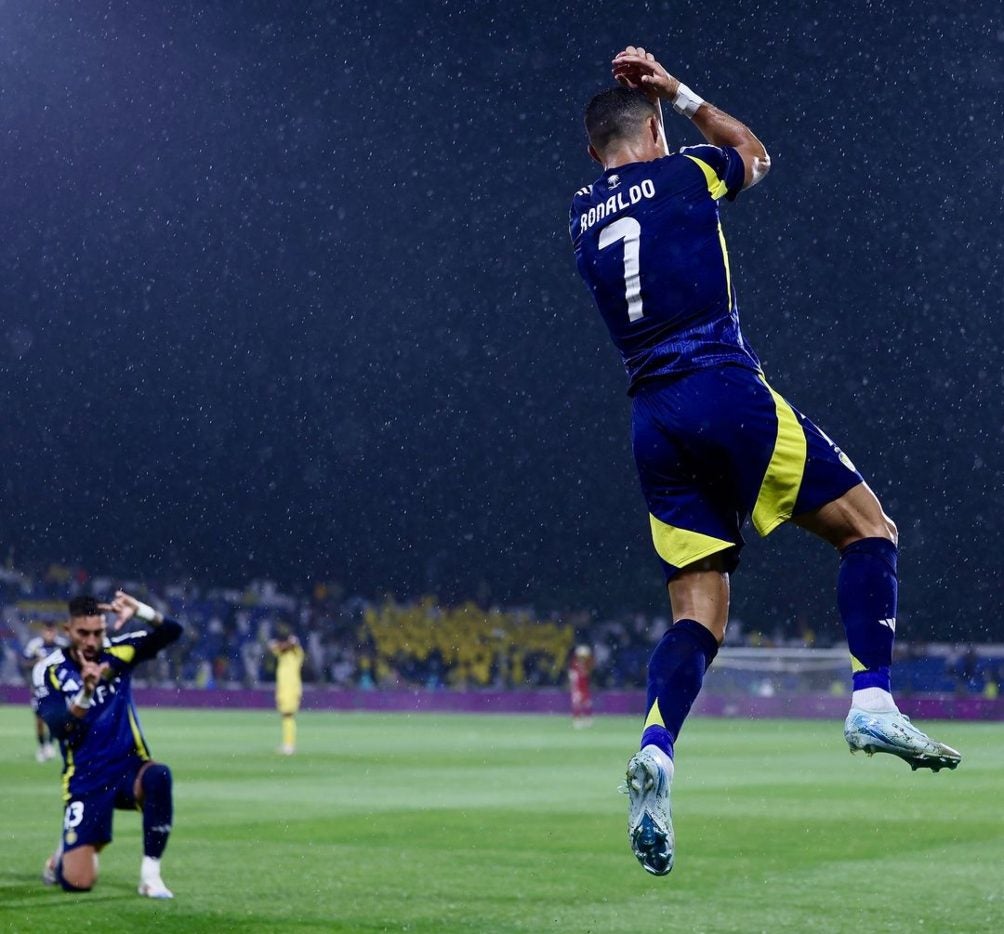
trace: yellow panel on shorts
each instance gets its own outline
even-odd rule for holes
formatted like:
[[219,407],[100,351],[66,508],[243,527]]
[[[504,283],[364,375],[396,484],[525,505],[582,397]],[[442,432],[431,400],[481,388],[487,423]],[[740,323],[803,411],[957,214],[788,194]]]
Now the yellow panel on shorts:
[[774,448],[752,514],[752,521],[759,535],[766,536],[779,525],[791,518],[803,477],[807,452],[806,438],[796,415],[787,402],[764,381],[774,400],[778,423]]
[[656,552],[667,563],[677,568],[682,568],[718,552],[734,547],[735,543],[708,535],[676,527],[662,521],[650,513],[650,519],[653,541]]

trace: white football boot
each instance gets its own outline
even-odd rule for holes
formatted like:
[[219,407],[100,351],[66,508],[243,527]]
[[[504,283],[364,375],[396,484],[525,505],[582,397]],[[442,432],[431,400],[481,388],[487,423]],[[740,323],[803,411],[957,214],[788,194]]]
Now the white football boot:
[[878,713],[852,708],[845,722],[844,735],[852,753],[862,750],[870,756],[877,752],[887,753],[900,757],[910,764],[912,769],[928,768],[936,772],[943,768],[955,769],[961,761],[960,753],[948,746],[932,739],[911,724],[909,718],[897,711]]
[[674,839],[669,792],[674,770],[673,761],[657,746],[648,745],[630,759],[627,767],[626,782],[621,788],[629,797],[629,811],[628,830],[632,851],[645,870],[655,875],[667,875],[674,866]]
[[58,881],[56,873],[56,855],[48,857],[44,865],[41,876],[43,884],[50,886],[56,885]]

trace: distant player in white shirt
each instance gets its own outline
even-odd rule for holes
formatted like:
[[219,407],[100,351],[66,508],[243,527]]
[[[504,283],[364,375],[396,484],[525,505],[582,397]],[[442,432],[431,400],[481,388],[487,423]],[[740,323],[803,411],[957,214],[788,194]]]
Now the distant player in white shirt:
[[[57,633],[56,622],[44,620],[41,624],[41,633],[27,641],[22,653],[21,666],[30,686],[32,670],[36,664],[67,644],[66,640]],[[42,763],[55,757],[56,751],[50,732],[45,722],[38,714],[37,703],[33,695],[31,703],[35,721],[37,744],[36,761]]]

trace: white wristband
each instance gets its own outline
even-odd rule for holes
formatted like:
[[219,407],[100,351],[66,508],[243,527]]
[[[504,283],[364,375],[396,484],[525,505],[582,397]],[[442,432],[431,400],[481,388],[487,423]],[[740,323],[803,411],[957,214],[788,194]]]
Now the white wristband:
[[153,622],[156,618],[157,614],[153,607],[138,600],[135,612],[136,617],[147,622]]
[[684,84],[680,83],[677,91],[672,103],[673,108],[677,113],[692,119],[698,109],[705,101],[694,93],[691,89]]
[[93,697],[86,695],[82,688],[72,700],[72,705],[85,710],[93,706]]

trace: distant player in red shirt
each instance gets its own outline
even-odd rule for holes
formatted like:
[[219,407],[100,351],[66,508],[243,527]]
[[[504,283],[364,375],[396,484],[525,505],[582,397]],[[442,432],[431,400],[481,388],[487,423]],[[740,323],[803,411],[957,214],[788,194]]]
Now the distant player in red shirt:
[[580,645],[575,648],[570,660],[568,673],[573,724],[577,728],[590,726],[592,722],[592,705],[590,679],[593,667],[592,650],[586,645]]

